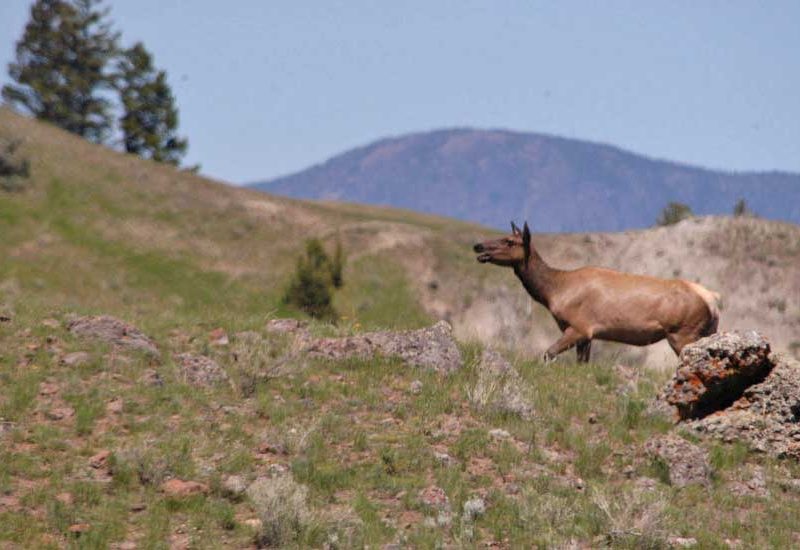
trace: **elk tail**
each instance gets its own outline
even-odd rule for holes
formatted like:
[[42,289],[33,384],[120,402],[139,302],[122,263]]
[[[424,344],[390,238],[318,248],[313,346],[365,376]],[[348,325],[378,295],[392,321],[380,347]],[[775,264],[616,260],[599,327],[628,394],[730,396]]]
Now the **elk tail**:
[[689,284],[694,291],[705,301],[710,313],[710,317],[704,331],[704,335],[714,334],[717,330],[719,321],[720,311],[719,306],[721,299],[721,295],[706,288],[696,283],[689,282]]

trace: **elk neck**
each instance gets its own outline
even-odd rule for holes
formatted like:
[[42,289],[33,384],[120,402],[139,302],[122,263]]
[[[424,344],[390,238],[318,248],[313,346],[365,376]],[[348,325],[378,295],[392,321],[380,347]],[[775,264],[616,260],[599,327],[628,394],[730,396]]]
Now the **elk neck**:
[[530,257],[527,265],[521,264],[514,266],[514,272],[532,298],[546,307],[549,307],[549,304],[557,287],[559,270],[550,267],[541,257],[535,249],[531,247]]

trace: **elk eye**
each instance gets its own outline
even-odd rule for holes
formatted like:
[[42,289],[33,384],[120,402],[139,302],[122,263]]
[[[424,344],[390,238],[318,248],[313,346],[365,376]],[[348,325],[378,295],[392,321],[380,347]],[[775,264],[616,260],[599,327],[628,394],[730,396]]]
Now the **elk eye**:
[[510,246],[514,244],[514,241],[511,239],[507,239],[506,242],[506,244]]

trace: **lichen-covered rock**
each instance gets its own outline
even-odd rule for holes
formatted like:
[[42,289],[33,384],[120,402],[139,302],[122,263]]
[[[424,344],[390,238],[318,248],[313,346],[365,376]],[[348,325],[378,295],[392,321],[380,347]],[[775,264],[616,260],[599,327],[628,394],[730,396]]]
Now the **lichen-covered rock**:
[[674,434],[652,438],[645,445],[645,451],[650,457],[662,461],[667,467],[669,471],[669,479],[671,484],[676,487],[684,487],[691,484],[697,484],[708,485],[711,478],[712,471],[706,451],[700,447]]
[[271,333],[288,334],[307,333],[307,322],[295,319],[287,318],[283,318],[281,319],[272,319],[267,322],[266,326],[266,330]]
[[531,398],[526,391],[526,385],[517,371],[502,355],[492,349],[484,349],[478,368],[478,379],[475,385],[469,392],[469,399],[475,406],[486,411],[513,414],[530,421],[534,415],[534,409]]
[[771,354],[770,361],[775,365],[765,380],[744,390],[742,396],[727,409],[720,413],[689,422],[688,425],[698,433],[707,434],[727,442],[742,441],[755,451],[764,452],[776,457],[792,457],[800,459],[800,362],[779,354]]
[[760,334],[754,331],[741,332],[719,333],[699,340],[683,349],[680,358],[681,364],[672,380],[664,391],[663,398],[670,404],[676,407],[681,419],[699,418],[727,407],[740,397],[747,387],[762,381],[772,371],[773,365],[769,358],[770,352],[769,342]]
[[178,365],[182,375],[187,383],[198,386],[209,386],[228,379],[228,375],[220,365],[215,361],[205,356],[188,353],[185,353],[175,356],[176,364]]
[[68,323],[67,327],[70,332],[77,336],[98,340],[109,343],[115,346],[143,351],[157,357],[160,356],[159,350],[153,341],[147,336],[135,327],[116,318],[109,316],[87,316],[74,318]]
[[452,329],[448,323],[441,321],[432,326],[418,330],[394,332],[386,331],[369,333],[345,338],[321,338],[311,341],[306,349],[310,356],[332,359],[342,359],[352,357],[369,357],[375,355],[381,355],[400,358],[409,365],[428,369],[443,373],[449,373],[462,367],[463,361],[459,350],[452,336]]

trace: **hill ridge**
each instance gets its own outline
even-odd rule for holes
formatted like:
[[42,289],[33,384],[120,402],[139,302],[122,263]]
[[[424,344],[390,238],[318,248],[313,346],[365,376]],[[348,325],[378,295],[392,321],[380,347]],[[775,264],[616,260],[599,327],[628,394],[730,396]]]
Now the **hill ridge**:
[[652,226],[660,210],[670,201],[687,202],[700,214],[729,214],[738,198],[744,198],[756,213],[766,218],[800,223],[800,174],[776,170],[752,171],[726,171],[635,153],[614,145],[547,134],[503,129],[453,127],[385,137],[335,155],[302,171],[249,185],[257,189],[297,198],[339,200],[405,208],[505,228],[509,219],[536,219],[538,231],[615,231]]

